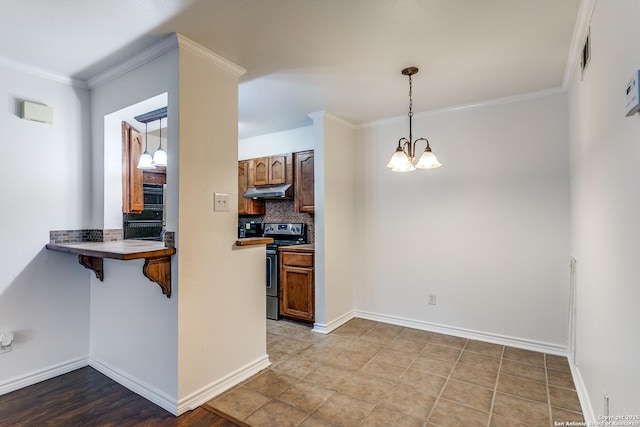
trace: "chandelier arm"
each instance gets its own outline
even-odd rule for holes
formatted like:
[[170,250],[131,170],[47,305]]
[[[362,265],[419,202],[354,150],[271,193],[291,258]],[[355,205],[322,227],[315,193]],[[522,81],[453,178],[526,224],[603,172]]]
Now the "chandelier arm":
[[[398,143],[398,147],[402,147],[402,149],[410,158],[412,155],[412,147],[411,140],[406,138],[407,137],[401,137]],[[408,145],[408,150],[407,148]]]
[[428,139],[424,138],[419,138],[414,141],[414,148],[418,141],[424,141],[426,142],[426,146],[425,149],[430,149],[430,145]]

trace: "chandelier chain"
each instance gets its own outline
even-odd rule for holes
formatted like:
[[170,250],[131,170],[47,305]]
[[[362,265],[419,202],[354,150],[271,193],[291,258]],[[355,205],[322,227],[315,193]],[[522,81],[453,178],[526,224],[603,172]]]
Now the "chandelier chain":
[[413,115],[412,110],[412,78],[410,74],[409,76],[409,96],[410,100],[409,107],[409,112],[408,114],[410,118]]

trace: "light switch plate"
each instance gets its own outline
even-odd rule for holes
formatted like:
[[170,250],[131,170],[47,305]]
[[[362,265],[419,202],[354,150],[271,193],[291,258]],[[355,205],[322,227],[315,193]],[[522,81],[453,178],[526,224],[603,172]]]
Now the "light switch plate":
[[223,193],[214,193],[214,211],[219,212],[228,212],[229,210],[229,194]]

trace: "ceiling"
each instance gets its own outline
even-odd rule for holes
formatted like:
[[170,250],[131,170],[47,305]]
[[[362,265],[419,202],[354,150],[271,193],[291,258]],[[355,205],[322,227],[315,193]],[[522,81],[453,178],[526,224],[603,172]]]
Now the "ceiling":
[[308,113],[324,110],[356,125],[390,117],[405,115],[408,108],[408,79],[399,72],[406,66],[417,66],[421,70],[413,79],[414,112],[418,112],[468,104],[514,95],[561,87],[581,0],[107,0],[0,0],[0,55],[6,63],[11,61],[61,76],[85,80],[120,62],[172,32],[178,32],[248,71],[239,81],[239,137],[248,137],[309,124]]

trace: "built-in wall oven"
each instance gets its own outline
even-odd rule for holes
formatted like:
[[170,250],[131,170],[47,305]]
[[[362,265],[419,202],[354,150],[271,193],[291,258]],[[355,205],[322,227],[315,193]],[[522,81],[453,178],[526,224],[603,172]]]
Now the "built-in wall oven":
[[142,212],[137,214],[131,213],[127,213],[123,214],[123,225],[124,239],[137,239],[161,241],[163,237],[164,225],[164,185],[145,183],[143,186],[144,208]]
[[277,320],[279,317],[279,281],[278,247],[302,244],[307,243],[306,224],[302,223],[263,223],[263,237],[270,237],[274,239],[274,243],[267,245],[266,252],[266,312],[267,318]]

